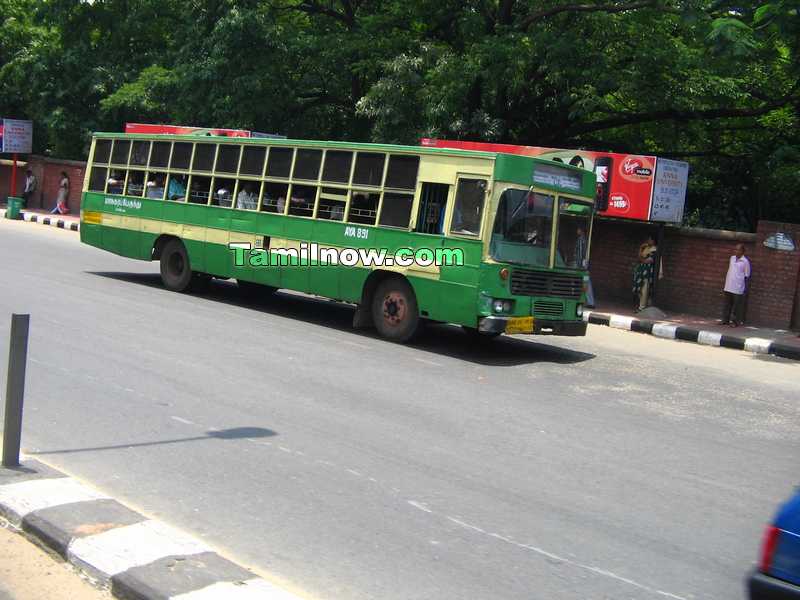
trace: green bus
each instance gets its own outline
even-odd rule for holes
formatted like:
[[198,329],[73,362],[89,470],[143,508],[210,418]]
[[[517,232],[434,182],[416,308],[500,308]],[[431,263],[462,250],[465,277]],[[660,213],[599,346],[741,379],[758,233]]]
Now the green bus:
[[[355,304],[354,326],[374,326],[383,337],[403,343],[411,339],[425,320],[458,324],[477,337],[518,334],[586,335],[582,313],[588,281],[587,266],[594,210],[595,177],[592,172],[549,161],[508,154],[392,145],[276,139],[97,133],[93,138],[82,195],[80,235],[82,242],[130,258],[160,262],[161,278],[168,289],[184,293],[214,278],[235,279],[244,292],[258,296],[283,288]],[[327,264],[302,254],[282,261],[259,263],[253,257],[301,249],[311,243],[344,252],[383,250],[389,261]],[[449,254],[456,260],[432,262],[429,257]],[[390,262],[404,252],[416,260]]]

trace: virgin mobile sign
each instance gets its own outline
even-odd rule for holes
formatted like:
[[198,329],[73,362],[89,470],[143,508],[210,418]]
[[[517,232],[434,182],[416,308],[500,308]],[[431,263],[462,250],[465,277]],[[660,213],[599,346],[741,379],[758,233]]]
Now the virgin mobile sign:
[[[518,154],[547,159],[594,171],[599,186],[604,186],[608,192],[608,208],[600,215],[638,220],[682,221],[688,164],[668,161],[671,171],[675,170],[676,164],[680,165],[679,173],[683,177],[669,179],[665,185],[672,185],[675,189],[663,190],[655,183],[662,180],[657,174],[660,159],[654,156],[634,155],[541,147],[434,139],[426,138],[421,141],[422,146]],[[654,193],[660,209],[652,213]],[[664,207],[667,200],[671,203],[669,209]]]

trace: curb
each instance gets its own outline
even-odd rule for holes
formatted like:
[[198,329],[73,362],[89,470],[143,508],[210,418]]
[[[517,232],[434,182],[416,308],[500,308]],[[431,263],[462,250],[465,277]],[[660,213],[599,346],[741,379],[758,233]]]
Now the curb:
[[29,213],[21,210],[21,215],[26,222],[30,222],[39,223],[73,231],[79,231],[79,222],[69,221],[36,213]]
[[666,339],[673,339],[697,343],[702,345],[715,346],[743,350],[754,353],[772,355],[788,359],[800,361],[800,348],[769,339],[728,335],[713,331],[701,330],[665,322],[636,319],[628,316],[587,311],[583,315],[583,320],[590,324],[605,326],[647,334]]
[[96,490],[48,466],[33,460],[25,460],[20,468],[0,468],[0,514],[15,528],[24,532],[80,570],[116,597],[128,600],[294,600],[299,598],[219,555],[204,542],[156,520],[147,518]]
[[[44,215],[37,213],[33,213],[21,211],[22,220],[29,222],[38,223],[77,232],[80,230],[80,225],[78,221],[65,220],[54,216]],[[0,209],[0,218],[4,218],[6,210],[4,209]]]

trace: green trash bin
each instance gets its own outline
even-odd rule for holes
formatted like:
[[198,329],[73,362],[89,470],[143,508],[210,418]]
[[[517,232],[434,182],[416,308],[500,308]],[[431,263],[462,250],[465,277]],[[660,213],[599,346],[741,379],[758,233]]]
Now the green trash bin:
[[5,217],[9,219],[13,219],[17,220],[22,218],[21,212],[24,205],[24,200],[21,198],[8,196],[7,201],[7,207]]

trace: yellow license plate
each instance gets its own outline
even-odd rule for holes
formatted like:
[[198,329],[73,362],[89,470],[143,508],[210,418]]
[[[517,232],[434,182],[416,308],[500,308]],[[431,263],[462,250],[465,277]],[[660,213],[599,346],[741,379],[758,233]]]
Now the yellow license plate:
[[509,319],[506,326],[505,333],[512,334],[533,333],[534,325],[534,317],[530,316],[528,317],[518,317]]

